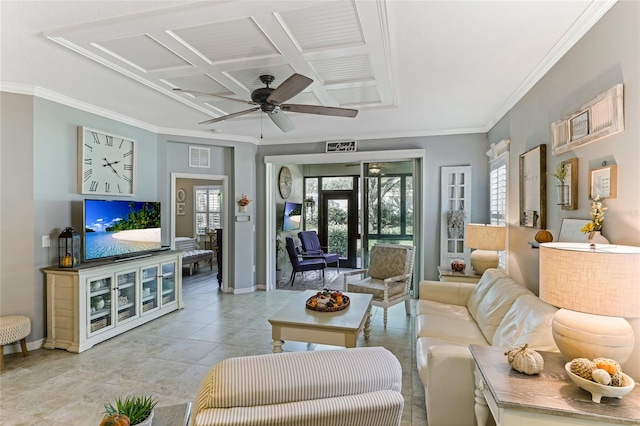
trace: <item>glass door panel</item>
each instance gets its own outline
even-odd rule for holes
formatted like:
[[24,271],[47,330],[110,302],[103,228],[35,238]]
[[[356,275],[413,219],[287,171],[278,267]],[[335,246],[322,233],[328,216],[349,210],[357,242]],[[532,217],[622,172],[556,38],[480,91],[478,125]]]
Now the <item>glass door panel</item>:
[[113,326],[113,319],[111,305],[111,300],[112,276],[107,276],[100,278],[92,278],[87,281],[87,291],[89,315],[89,322],[88,335],[103,331]]
[[151,310],[159,307],[159,296],[158,287],[159,281],[158,266],[142,269],[142,302],[141,313],[142,315]]
[[340,267],[357,268],[357,210],[356,205],[357,195],[355,192],[341,193],[337,192],[324,192],[322,197],[323,201],[323,213],[321,216],[321,225],[324,232],[319,235],[326,235],[326,242],[321,240],[321,244],[327,247],[327,253],[338,253],[340,256]]
[[116,275],[117,284],[116,299],[117,322],[123,322],[136,317],[137,296],[136,286],[137,276],[137,271],[132,271],[130,272],[122,273]]
[[172,262],[170,263],[166,263],[161,265],[162,271],[162,281],[161,285],[162,289],[162,305],[170,303],[176,300],[175,281],[176,262]]

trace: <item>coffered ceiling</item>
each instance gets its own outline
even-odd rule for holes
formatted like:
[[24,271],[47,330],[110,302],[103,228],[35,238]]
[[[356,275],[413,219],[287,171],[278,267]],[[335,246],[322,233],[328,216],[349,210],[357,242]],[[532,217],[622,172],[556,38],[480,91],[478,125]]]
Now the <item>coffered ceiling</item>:
[[[485,132],[610,8],[614,1],[380,1],[325,0],[319,1],[84,1],[2,2],[1,90],[35,94],[159,132],[271,143]],[[273,75],[275,88],[295,72],[313,78],[311,86],[287,102],[359,109],[357,118],[287,113],[297,129],[285,134],[259,111],[213,124],[198,125],[202,121],[248,109],[250,105],[218,97],[177,92],[171,89],[180,88],[248,101],[252,91],[262,86],[259,75]]]

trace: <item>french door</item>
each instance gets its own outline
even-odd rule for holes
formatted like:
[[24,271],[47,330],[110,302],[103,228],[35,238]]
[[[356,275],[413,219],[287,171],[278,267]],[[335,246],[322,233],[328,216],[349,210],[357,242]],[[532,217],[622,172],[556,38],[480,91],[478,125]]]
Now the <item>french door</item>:
[[338,253],[340,256],[340,266],[347,268],[357,268],[358,237],[357,226],[358,220],[357,197],[357,192],[352,191],[348,192],[342,191],[323,191],[321,197],[322,208],[320,209],[321,213],[319,218],[321,231],[319,234],[321,237],[321,244],[328,247],[328,253]]

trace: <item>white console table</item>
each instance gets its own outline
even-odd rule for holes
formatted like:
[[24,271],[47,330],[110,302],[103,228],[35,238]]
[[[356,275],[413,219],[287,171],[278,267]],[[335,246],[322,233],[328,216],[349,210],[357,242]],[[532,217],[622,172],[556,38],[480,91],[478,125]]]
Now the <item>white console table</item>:
[[171,312],[184,307],[182,296],[181,251],[165,251],[144,257],[115,262],[111,261],[94,262],[83,264],[76,268],[61,268],[53,267],[44,269],[47,279],[47,336],[44,347],[50,349],[59,348],[78,353],[88,349],[94,345]]

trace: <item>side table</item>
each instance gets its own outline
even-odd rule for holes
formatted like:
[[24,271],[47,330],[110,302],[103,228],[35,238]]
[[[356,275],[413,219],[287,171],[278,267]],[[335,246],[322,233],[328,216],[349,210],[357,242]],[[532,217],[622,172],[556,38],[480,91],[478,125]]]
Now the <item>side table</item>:
[[481,345],[469,345],[475,364],[475,412],[478,426],[484,426],[491,413],[497,426],[529,426],[552,425],[596,426],[613,425],[640,425],[640,386],[636,386],[633,391],[619,399],[613,398],[603,398],[600,404],[592,402],[591,394],[581,389],[572,382],[564,369],[565,361],[560,353],[538,351],[544,359],[544,371],[539,375],[529,376],[512,369],[505,356],[506,348]]
[[456,272],[445,266],[438,266],[439,280],[446,282],[455,282],[476,283],[479,281],[482,275],[476,274],[473,272]]

